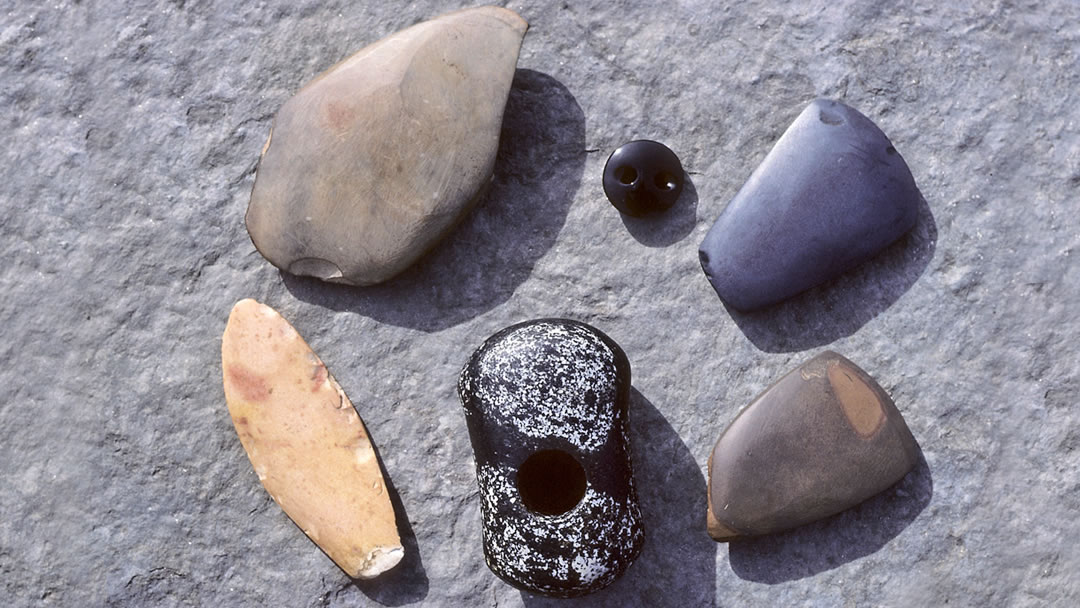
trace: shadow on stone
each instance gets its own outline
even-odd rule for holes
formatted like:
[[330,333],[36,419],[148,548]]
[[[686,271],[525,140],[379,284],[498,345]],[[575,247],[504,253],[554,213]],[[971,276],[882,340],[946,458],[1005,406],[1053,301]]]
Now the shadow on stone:
[[729,542],[729,563],[734,573],[741,578],[761,583],[776,584],[808,577],[874,553],[903,531],[924,509],[932,499],[933,487],[931,472],[920,449],[919,459],[914,469],[894,486],[858,505],[828,518],[786,532]]
[[937,227],[927,201],[921,196],[916,226],[872,259],[838,277],[766,309],[744,313],[724,304],[736,324],[755,346],[765,352],[798,352],[825,345],[852,334],[895,302],[912,286],[932,260],[938,236]]
[[394,568],[373,579],[366,580],[352,579],[343,591],[351,587],[360,591],[370,599],[386,606],[399,606],[419,602],[427,596],[429,584],[416,536],[397,490],[383,465],[383,461],[376,447],[376,454],[381,467],[386,487],[394,512],[404,552],[402,559]]
[[621,214],[623,223],[634,238],[643,245],[656,248],[669,246],[680,241],[690,234],[696,224],[697,218],[698,194],[691,178],[687,173],[684,183],[683,190],[675,204],[665,212],[638,217]]
[[517,69],[507,103],[492,181],[482,200],[454,231],[410,268],[385,283],[364,288],[326,283],[316,279],[280,273],[288,290],[299,299],[339,311],[349,310],[389,324],[432,332],[460,324],[503,303],[530,274],[535,263],[554,244],[581,183],[586,158],[584,112],[568,89],[551,76],[531,70]]
[[687,446],[657,408],[636,389],[632,389],[630,407],[630,438],[636,487],[642,512],[645,541],[642,553],[623,575],[606,588],[571,601],[544,597],[521,591],[524,605],[530,607],[601,606],[700,607],[715,606],[717,545],[705,532],[706,484],[703,472]]

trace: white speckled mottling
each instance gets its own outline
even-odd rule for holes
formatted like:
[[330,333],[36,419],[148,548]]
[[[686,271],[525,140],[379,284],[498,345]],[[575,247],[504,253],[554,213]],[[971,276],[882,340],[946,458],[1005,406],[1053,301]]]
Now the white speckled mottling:
[[[536,438],[561,437],[584,452],[596,451],[610,435],[617,389],[615,355],[598,336],[584,327],[552,323],[539,323],[522,327],[502,337],[496,347],[486,350],[478,362],[479,376],[501,379],[496,383],[474,383],[469,388],[478,401],[489,405],[485,412],[495,423],[511,425],[525,436]],[[554,351],[540,358],[534,358],[534,344],[541,340]],[[591,424],[574,424],[575,420],[589,420]]]
[[[596,491],[590,486],[579,504],[568,512],[557,516],[536,515],[524,509],[499,509],[501,502],[517,503],[516,471],[507,466],[481,465],[478,469],[477,481],[480,487],[483,533],[489,567],[501,576],[511,580],[519,581],[540,591],[557,592],[565,587],[545,583],[536,577],[543,572],[558,580],[573,583],[570,577],[571,568],[580,585],[598,588],[612,582],[632,559],[643,538],[638,505],[632,500],[619,503],[609,495]],[[549,540],[562,549],[557,553],[542,553],[539,548],[541,542]]]
[[601,559],[598,551],[592,550],[593,551],[583,552],[575,556],[572,563],[575,571],[583,583],[587,585],[592,583],[606,573],[609,569]]

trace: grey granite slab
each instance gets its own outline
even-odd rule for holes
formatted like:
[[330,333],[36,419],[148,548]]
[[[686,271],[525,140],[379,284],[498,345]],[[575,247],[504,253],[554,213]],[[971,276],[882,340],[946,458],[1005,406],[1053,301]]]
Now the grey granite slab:
[[[1039,606],[1080,604],[1080,410],[1080,319],[1080,5],[1072,1],[971,3],[901,2],[717,3],[510,2],[530,23],[510,97],[491,191],[459,228],[418,265],[384,286],[357,289],[283,276],[255,252],[242,224],[256,162],[274,113],[303,83],[362,46],[422,19],[463,6],[456,2],[359,3],[340,0],[0,2],[0,253],[0,604],[16,606],[568,606],[521,593],[497,579],[484,565],[472,454],[454,383],[467,357],[489,334],[520,320],[554,316],[578,319],[605,331],[625,349],[634,371],[630,433],[646,536],[642,557],[611,587],[571,603],[586,606]],[[763,313],[729,313],[701,273],[696,248],[720,212],[801,109],[817,96],[859,107],[901,149],[925,199],[916,230],[865,265]],[[232,303],[251,296],[280,310],[320,355],[364,417],[392,484],[408,556],[393,576],[355,585],[295,527],[260,487],[228,418],[221,381],[219,340]],[[705,533],[705,465],[710,448],[735,413],[780,374],[827,347],[853,357],[893,398],[923,451],[924,463],[888,492],[823,522],[751,542],[717,545]],[[689,178],[681,200],[662,217],[624,220],[604,198],[600,172],[614,147],[635,138],[655,139],[678,151]]]

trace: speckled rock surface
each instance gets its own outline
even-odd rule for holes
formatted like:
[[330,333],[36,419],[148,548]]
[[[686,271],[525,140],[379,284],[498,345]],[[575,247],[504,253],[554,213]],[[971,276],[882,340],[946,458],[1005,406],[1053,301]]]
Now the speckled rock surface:
[[[518,592],[483,565],[479,507],[468,436],[455,391],[457,375],[476,343],[511,323],[544,316],[576,318],[600,328],[622,346],[635,370],[630,406],[631,446],[646,538],[642,554],[621,579],[574,606],[1076,605],[1080,598],[1080,420],[1080,319],[1080,6],[1068,0],[941,5],[937,2],[679,3],[658,19],[656,8],[621,2],[509,3],[530,23],[506,109],[491,191],[458,228],[430,254],[394,280],[374,288],[354,288],[283,276],[253,249],[242,223],[257,159],[276,109],[304,83],[358,47],[461,4],[432,0],[400,5],[308,0],[29,3],[0,0],[0,203],[0,328],[0,600],[9,605],[568,606]],[[901,149],[926,201],[914,231],[858,269],[760,314],[729,314],[700,271],[696,248],[725,205],[804,106],[818,96],[859,107]],[[219,366],[220,339],[231,305],[250,296],[281,311],[325,361],[362,414],[392,486],[406,557],[391,573],[354,584],[272,504],[247,462],[226,411]],[[704,533],[706,458],[727,421],[776,377],[828,347],[872,370],[903,414],[926,459],[898,486],[852,510],[779,536],[719,546]],[[600,187],[603,164],[613,148],[635,138],[655,139],[678,151],[689,178],[680,201],[661,217],[636,220],[613,212]]]

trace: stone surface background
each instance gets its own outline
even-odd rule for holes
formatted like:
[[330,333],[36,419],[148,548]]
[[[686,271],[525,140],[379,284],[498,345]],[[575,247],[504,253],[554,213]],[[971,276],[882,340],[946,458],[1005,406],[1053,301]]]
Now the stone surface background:
[[[491,193],[450,238],[404,275],[382,287],[349,289],[284,276],[256,254],[242,224],[255,164],[276,108],[308,79],[370,41],[460,4],[427,0],[407,4],[325,0],[0,2],[0,252],[0,604],[15,606],[401,606],[702,606],[855,605],[1070,606],[1080,601],[1080,415],[1077,411],[1080,278],[1080,4],[1067,0],[963,3],[818,1],[791,3],[510,2],[533,25],[522,48]],[[647,533],[645,552],[623,578],[600,593],[569,603],[524,595],[492,576],[483,563],[471,452],[454,382],[468,354],[490,334],[515,321],[559,315],[595,324],[623,345],[633,366],[632,440]],[[695,249],[709,226],[796,114],[816,95],[841,99],[876,120],[908,162],[926,202],[916,231],[863,267],[770,311],[746,316],[727,311],[700,272]],[[227,415],[221,382],[219,340],[233,301],[250,296],[272,305],[295,324],[346,389],[369,428],[393,485],[409,556],[392,576],[354,584],[290,523],[257,482]],[[924,463],[895,488],[834,518],[782,535],[727,546],[704,535],[704,469],[709,448],[735,413],[782,373],[826,347],[842,352],[873,374],[893,396],[923,450]],[[605,201],[601,186],[602,164],[617,145],[641,136],[663,141],[679,154],[692,182],[672,212],[653,220],[625,220]]]

